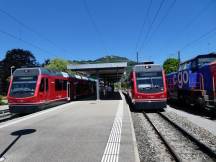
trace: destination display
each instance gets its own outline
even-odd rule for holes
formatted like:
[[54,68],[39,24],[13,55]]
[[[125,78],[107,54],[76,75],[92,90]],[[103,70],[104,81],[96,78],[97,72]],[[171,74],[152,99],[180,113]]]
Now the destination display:
[[137,78],[150,77],[155,77],[162,76],[162,72],[139,72],[137,73],[136,74]]

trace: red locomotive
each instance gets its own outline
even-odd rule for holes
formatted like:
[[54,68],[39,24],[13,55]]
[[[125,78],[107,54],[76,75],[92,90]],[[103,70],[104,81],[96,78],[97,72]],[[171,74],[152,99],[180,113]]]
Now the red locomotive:
[[167,95],[166,83],[165,78],[165,74],[163,68],[159,65],[157,65],[149,62],[147,63],[142,64],[138,65],[135,65],[129,77],[129,84],[128,95],[132,104],[133,104],[134,108],[138,110],[147,109],[161,109],[166,107]]
[[56,72],[49,70],[45,68],[40,68],[24,68],[16,69],[13,74],[10,84],[7,97],[8,97],[9,109],[11,113],[31,113],[52,106],[67,102],[81,97],[93,95],[95,91],[95,81],[87,78],[83,77],[77,75],[73,76],[63,72]]

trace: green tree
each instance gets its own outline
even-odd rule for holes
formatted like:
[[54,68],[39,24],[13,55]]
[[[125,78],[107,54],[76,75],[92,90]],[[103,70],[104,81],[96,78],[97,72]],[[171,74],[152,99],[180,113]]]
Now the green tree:
[[45,67],[52,70],[60,71],[67,72],[68,70],[67,69],[67,65],[70,63],[68,61],[63,59],[57,58],[50,60],[49,62]]
[[45,59],[45,60],[41,65],[41,67],[46,67],[49,63],[50,65],[50,59]]
[[3,93],[6,93],[7,91],[9,78],[11,73],[11,68],[13,65],[14,69],[15,69],[23,67],[32,67],[39,66],[39,64],[37,62],[35,57],[30,51],[21,49],[13,49],[8,51],[7,50],[5,57],[2,61],[3,67],[3,72],[1,76],[3,88]]
[[163,66],[164,69],[167,74],[173,72],[177,71],[178,69],[179,64],[179,60],[174,58],[168,58],[168,59],[164,61]]

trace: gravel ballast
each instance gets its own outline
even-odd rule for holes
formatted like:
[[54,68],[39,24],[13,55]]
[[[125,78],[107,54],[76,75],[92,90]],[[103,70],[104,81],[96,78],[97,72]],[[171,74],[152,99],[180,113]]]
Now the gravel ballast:
[[156,113],[149,113],[147,114],[146,114],[153,123],[158,131],[159,131],[172,147],[176,154],[178,154],[179,158],[183,161],[204,161],[208,162],[213,161],[210,157],[201,151],[198,146],[187,137],[184,136],[181,131],[180,131],[174,127],[166,120]]
[[155,132],[151,125],[149,123],[144,117],[142,113],[131,113],[132,116],[134,127],[136,137],[138,148],[140,159],[141,162],[157,162],[161,161],[166,162],[170,162],[174,161],[173,157],[170,154],[166,147],[158,136]]
[[188,131],[188,132],[192,134],[199,140],[203,143],[210,147],[212,149],[216,152],[216,136],[215,136],[207,130],[204,128],[202,128],[191,122],[184,117],[180,116],[177,114],[173,112],[163,112],[164,115],[177,124]]

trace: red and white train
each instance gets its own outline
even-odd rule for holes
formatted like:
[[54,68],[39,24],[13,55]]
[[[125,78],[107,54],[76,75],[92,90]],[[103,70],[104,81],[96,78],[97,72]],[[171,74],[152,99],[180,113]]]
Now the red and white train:
[[159,65],[154,64],[150,62],[134,66],[132,71],[130,74],[128,82],[128,94],[130,101],[133,105],[133,106],[136,110],[153,109],[162,109],[166,107],[167,95],[167,93],[165,75],[163,68]]
[[9,105],[9,109],[11,113],[30,113],[38,111],[46,108],[52,106],[67,102],[73,100],[84,97],[87,97],[95,95],[95,80],[84,77],[77,75],[69,75],[68,73],[60,72],[55,72],[45,68],[38,67],[36,68],[24,68],[16,69],[13,74],[8,91],[8,95],[7,96]]

